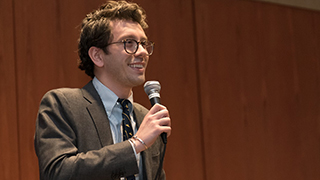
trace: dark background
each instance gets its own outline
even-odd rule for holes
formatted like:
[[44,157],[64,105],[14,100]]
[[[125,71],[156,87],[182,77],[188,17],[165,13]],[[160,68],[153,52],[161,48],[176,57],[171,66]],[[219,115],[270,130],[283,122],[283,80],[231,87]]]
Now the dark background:
[[[164,166],[169,180],[193,179],[198,180],[289,180],[315,180],[320,179],[320,12],[260,2],[243,0],[164,0],[158,1],[136,0],[147,12],[150,27],[148,31],[149,39],[156,42],[155,52],[151,57],[147,73],[147,80],[160,80],[162,87],[161,94],[163,103],[169,108],[172,120],[172,134],[169,139]],[[37,159],[34,152],[33,138],[38,107],[43,94],[51,89],[61,87],[82,87],[91,79],[77,68],[77,41],[79,34],[79,24],[86,14],[95,9],[105,1],[101,0],[0,0],[0,73],[2,81],[0,86],[0,180],[30,180],[39,179]],[[137,86],[134,90],[134,100],[150,108],[149,101],[142,88]]]

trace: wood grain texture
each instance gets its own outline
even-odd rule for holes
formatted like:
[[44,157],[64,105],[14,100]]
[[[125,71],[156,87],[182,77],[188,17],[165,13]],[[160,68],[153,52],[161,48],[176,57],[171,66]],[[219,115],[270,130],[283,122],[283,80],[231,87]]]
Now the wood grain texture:
[[204,129],[206,166],[207,177],[212,176],[216,179],[314,179],[320,175],[314,168],[320,166],[319,155],[318,151],[320,147],[319,140],[319,69],[319,39],[314,38],[319,36],[315,26],[315,19],[319,19],[319,13],[264,4],[241,1],[212,1],[204,0],[196,2],[197,11],[197,19],[199,43],[204,46],[199,51],[201,86],[201,101],[204,107],[202,112],[203,116]]
[[272,3],[277,3],[277,4],[289,6],[298,8],[309,9],[313,10],[320,11],[320,1],[316,0],[255,0],[258,1]]
[[0,74],[1,78],[0,89],[0,106],[1,110],[0,117],[0,145],[1,149],[0,158],[0,179],[3,180],[19,179],[20,172],[19,171],[18,137],[17,113],[16,102],[16,74],[15,67],[16,63],[14,47],[14,35],[13,33],[14,29],[13,2],[9,0],[0,1],[1,10],[0,13],[1,20],[0,18]]
[[[147,80],[159,80],[162,86],[161,95],[163,104],[169,109],[172,120],[172,134],[169,138],[164,167],[167,174],[167,179],[190,179],[239,180],[256,179],[263,180],[302,179],[311,180],[320,178],[320,142],[320,96],[320,13],[306,10],[248,0],[183,0],[157,1],[135,0],[147,11],[149,27],[147,31],[149,39],[155,42],[155,51],[150,60],[147,71]],[[91,79],[77,68],[77,41],[79,34],[78,26],[85,15],[106,1],[99,0],[39,1],[5,0],[0,2],[0,7],[4,7],[0,14],[0,72],[3,79],[0,90],[1,111],[0,116],[0,144],[2,148],[0,155],[0,179],[14,179],[29,180],[38,179],[38,165],[33,146],[33,139],[36,116],[41,98],[50,89],[61,87],[81,87]],[[134,99],[147,107],[151,107],[141,85],[134,89]]]

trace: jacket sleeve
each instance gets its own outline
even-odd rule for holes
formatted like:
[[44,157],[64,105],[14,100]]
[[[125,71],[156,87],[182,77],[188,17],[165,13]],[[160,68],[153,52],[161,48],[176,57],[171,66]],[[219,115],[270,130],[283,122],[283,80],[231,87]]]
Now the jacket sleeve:
[[[115,144],[111,144],[103,147],[99,144],[99,146],[87,151],[79,150],[78,146],[81,140],[77,137],[81,128],[82,128],[81,133],[83,133],[83,126],[86,126],[86,122],[77,116],[78,119],[75,118],[70,106],[71,100],[65,96],[65,92],[58,90],[54,90],[47,93],[43,98],[40,105],[36,123],[36,128],[34,141],[36,154],[37,154],[39,163],[40,179],[46,180],[55,179],[64,180],[75,179],[79,180],[84,179],[118,179],[121,177],[138,173],[139,171],[134,153],[132,147],[128,141]],[[93,137],[94,140],[99,139],[98,135],[97,138]],[[91,136],[93,134],[87,134],[87,136]]]

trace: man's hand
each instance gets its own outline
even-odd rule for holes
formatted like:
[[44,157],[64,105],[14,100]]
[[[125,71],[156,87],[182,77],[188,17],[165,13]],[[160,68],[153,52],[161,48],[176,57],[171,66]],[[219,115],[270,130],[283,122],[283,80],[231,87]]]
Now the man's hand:
[[[163,132],[167,133],[168,138],[169,137],[171,133],[171,122],[169,114],[169,112],[165,106],[159,104],[155,104],[146,115],[137,132],[136,135],[139,138],[145,143],[147,147],[150,147],[155,141],[159,135]],[[144,150],[145,150],[145,146],[140,142],[139,141],[135,141],[136,147],[136,152],[138,153]]]

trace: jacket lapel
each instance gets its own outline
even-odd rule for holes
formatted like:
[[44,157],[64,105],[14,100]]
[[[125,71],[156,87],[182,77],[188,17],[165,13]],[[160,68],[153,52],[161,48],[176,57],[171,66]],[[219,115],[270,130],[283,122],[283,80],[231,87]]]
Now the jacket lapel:
[[98,135],[100,139],[101,145],[103,147],[107,145],[113,144],[113,141],[110,126],[108,117],[106,113],[100,97],[94,87],[92,83],[92,81],[90,81],[87,85],[82,88],[83,97],[88,101],[87,109],[89,114],[93,121],[97,130]]
[[139,128],[142,122],[145,115],[142,111],[142,110],[139,105],[140,104],[134,103],[133,102],[133,107],[134,117],[136,121],[137,125],[137,128]]

